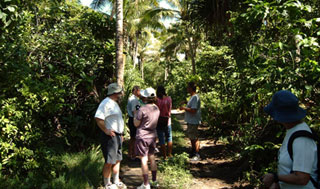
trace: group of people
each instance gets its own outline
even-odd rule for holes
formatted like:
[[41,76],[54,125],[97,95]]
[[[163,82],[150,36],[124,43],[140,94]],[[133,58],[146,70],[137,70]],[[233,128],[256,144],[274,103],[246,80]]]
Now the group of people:
[[[306,115],[306,111],[299,106],[298,98],[288,90],[281,90],[274,94],[271,102],[263,110],[287,129],[286,134],[278,154],[278,168],[277,172],[267,174],[263,177],[262,181],[265,187],[274,189],[277,188],[319,188],[318,179],[318,152],[315,135],[310,128],[303,120]],[[155,159],[156,143],[156,137],[158,137],[160,146],[161,154],[164,158],[172,156],[172,136],[171,115],[172,101],[171,97],[167,95],[163,86],[159,86],[156,92],[152,87],[142,90],[136,85],[132,90],[133,95],[129,98],[127,108],[129,119],[128,124],[130,132],[129,155],[130,159],[140,158],[143,178],[143,183],[137,188],[142,189],[159,186],[157,179],[157,167]],[[105,159],[105,163],[103,169],[103,173],[105,188],[126,188],[125,184],[120,181],[119,176],[120,162],[122,159],[122,147],[124,127],[123,117],[118,102],[122,94],[122,88],[118,84],[114,83],[108,86],[108,90],[107,97],[101,102],[95,115],[96,121],[101,130],[101,148]],[[200,98],[196,91],[195,83],[189,82],[187,90],[191,97],[186,106],[179,107],[185,111],[185,120],[187,123],[187,129],[186,134],[190,138],[192,146],[192,156],[191,160],[200,160],[199,152],[200,146],[198,132],[198,127],[201,122],[201,109]],[[148,174],[148,160],[150,163],[153,180],[149,181]],[[113,184],[111,181],[111,175],[113,172]],[[167,147],[164,145],[167,141]]]
[[[132,90],[132,94],[128,100],[127,108],[128,118],[128,125],[130,133],[129,150],[128,155],[133,161],[138,157],[141,163],[143,182],[138,188],[141,189],[146,189],[159,186],[157,179],[157,165],[155,159],[155,152],[157,151],[156,140],[158,138],[160,147],[160,151],[163,158],[172,157],[172,127],[171,120],[172,98],[168,96],[164,87],[160,86],[155,90],[152,88],[147,88],[143,90],[138,86],[134,86]],[[121,87],[117,83],[113,83],[108,86],[107,97],[100,104],[96,112],[95,117],[97,124],[101,130],[101,147],[105,161],[103,169],[104,184],[106,188],[126,188],[126,186],[119,178],[120,162],[122,159],[122,149],[124,126],[123,116],[118,103],[123,91]],[[182,106],[179,108],[185,111],[185,120],[188,126],[187,132],[192,144],[192,152],[193,156],[191,160],[200,160],[199,150],[200,146],[198,138],[198,127],[201,121],[200,99],[196,92],[196,88],[195,83],[190,82],[187,89],[191,97],[186,107]],[[149,170],[148,166],[148,162],[150,162],[152,178],[149,182],[148,174]],[[113,172],[113,182],[110,180]]]

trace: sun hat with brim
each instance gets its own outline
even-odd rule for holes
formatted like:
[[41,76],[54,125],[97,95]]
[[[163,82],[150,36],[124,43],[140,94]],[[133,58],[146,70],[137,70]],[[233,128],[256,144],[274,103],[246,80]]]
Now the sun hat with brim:
[[156,91],[152,88],[146,88],[145,90],[141,90],[140,93],[140,95],[146,98],[152,98],[156,97]]
[[264,106],[264,111],[268,114],[275,120],[279,122],[285,123],[289,123],[299,121],[303,119],[306,115],[306,110],[302,109],[304,108],[299,107],[299,101],[297,97],[289,91],[285,90],[282,90],[277,92],[273,95],[272,100],[265,108]]
[[108,90],[107,96],[108,94],[108,96],[114,94],[122,92],[122,87],[116,83],[111,83],[113,84],[109,84],[107,88]]

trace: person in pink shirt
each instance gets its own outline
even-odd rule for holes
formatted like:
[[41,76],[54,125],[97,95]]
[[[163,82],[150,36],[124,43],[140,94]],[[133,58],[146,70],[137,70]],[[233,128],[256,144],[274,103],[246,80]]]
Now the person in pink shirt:
[[[156,104],[159,108],[160,112],[160,114],[157,126],[157,135],[158,135],[161,153],[165,160],[167,156],[172,157],[172,135],[171,120],[171,116],[172,100],[170,96],[167,96],[165,89],[163,86],[158,86],[157,89],[157,99]],[[165,144],[167,141],[167,148],[166,150],[166,145]],[[168,149],[168,155],[167,152]]]

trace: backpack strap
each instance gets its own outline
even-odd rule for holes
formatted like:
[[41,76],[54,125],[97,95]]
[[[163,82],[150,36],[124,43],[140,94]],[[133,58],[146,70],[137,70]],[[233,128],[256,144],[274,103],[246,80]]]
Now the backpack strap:
[[[314,141],[319,143],[319,141],[318,137],[314,135],[315,134],[305,130],[300,130],[295,132],[290,136],[287,147],[288,152],[291,159],[292,161],[293,159],[293,142],[296,138],[301,137],[306,137],[314,140]],[[315,188],[319,188],[318,183],[319,182],[315,181],[310,175],[310,179],[313,184]]]

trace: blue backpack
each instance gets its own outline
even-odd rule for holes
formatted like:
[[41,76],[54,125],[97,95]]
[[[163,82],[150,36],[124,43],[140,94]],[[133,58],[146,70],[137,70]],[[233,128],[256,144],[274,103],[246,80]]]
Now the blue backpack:
[[[317,173],[319,178],[320,174],[320,164],[319,160],[320,154],[320,146],[319,148],[320,141],[319,137],[316,135],[314,131],[312,131],[312,133],[305,130],[299,130],[301,131],[297,131],[292,134],[289,139],[287,148],[289,155],[291,159],[292,160],[293,160],[292,155],[293,157],[293,147],[292,149],[293,142],[296,138],[301,137],[305,137],[313,139],[316,142],[317,146],[317,153],[318,161],[316,174]],[[317,181],[310,176],[310,179],[313,184],[315,188],[319,189],[320,188],[319,181]]]

